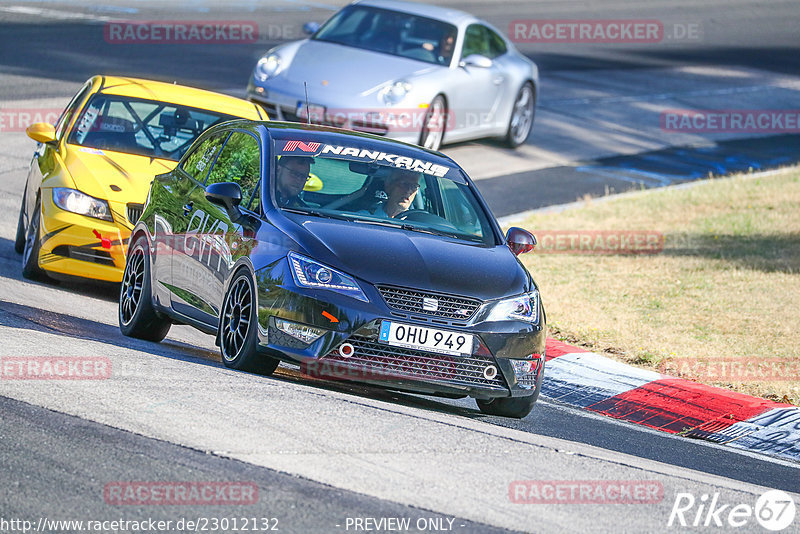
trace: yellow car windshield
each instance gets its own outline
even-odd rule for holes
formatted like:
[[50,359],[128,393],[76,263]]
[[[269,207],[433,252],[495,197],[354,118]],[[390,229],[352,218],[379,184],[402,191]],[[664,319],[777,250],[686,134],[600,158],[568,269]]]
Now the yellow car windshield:
[[137,99],[114,95],[96,94],[87,104],[72,129],[68,143],[103,150],[107,150],[177,161],[202,131],[215,124],[237,118],[226,114],[157,101]]

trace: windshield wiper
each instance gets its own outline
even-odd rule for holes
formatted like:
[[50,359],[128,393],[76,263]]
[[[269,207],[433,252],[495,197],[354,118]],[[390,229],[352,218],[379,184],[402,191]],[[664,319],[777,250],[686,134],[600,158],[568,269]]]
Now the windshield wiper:
[[322,218],[336,219],[337,220],[352,221],[353,219],[345,216],[326,213],[311,209],[302,209],[287,207],[281,207],[282,210],[297,214],[310,215]]
[[399,228],[404,230],[421,232],[432,233],[428,231],[405,223],[397,223],[388,221],[380,220],[375,220],[359,218],[360,219],[352,219],[354,222],[368,224],[376,225],[394,228]]
[[402,222],[393,222],[385,220],[375,220],[357,217],[350,217],[334,214],[324,213],[314,210],[309,210],[294,208],[284,207],[283,210],[293,213],[316,216],[316,217],[327,218],[365,224],[375,225],[394,228],[399,228],[403,230],[433,235],[437,235],[459,239],[464,239],[470,241],[481,241],[471,236],[448,231],[421,227]]
[[354,222],[384,226],[395,228],[421,233],[425,233],[433,235],[440,235],[457,238],[462,237],[461,234],[425,228],[405,223],[396,223],[387,221],[379,220],[357,219],[353,219]]

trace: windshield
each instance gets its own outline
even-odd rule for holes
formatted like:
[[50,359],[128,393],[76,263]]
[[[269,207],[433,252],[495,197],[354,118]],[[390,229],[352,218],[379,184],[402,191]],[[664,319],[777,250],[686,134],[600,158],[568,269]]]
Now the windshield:
[[214,124],[236,118],[226,114],[155,101],[136,99],[114,95],[96,94],[90,100],[73,126],[68,142],[80,146],[178,161],[186,150],[203,130]]
[[355,5],[344,9],[335,15],[319,29],[312,39],[335,43],[441,65],[449,65],[451,61],[457,33],[456,27],[444,22],[410,14],[363,6]]
[[[396,227],[402,230],[434,234],[490,246],[495,245],[495,238],[487,215],[468,185],[459,181],[463,180],[460,169],[435,165],[410,158],[396,157],[395,162],[410,163],[404,167],[370,161],[355,161],[331,155],[315,156],[278,155],[274,161],[274,196],[279,207],[287,211],[305,213],[314,216],[349,220],[357,223]],[[440,174],[451,173],[458,176],[459,182],[433,173]],[[428,168],[425,172],[410,169],[418,163]],[[376,150],[375,154],[386,154]]]

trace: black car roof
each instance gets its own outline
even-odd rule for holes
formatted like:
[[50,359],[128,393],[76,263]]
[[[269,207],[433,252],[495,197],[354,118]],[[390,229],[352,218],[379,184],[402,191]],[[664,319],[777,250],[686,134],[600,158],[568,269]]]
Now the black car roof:
[[436,164],[443,165],[461,170],[459,166],[449,157],[440,153],[415,145],[366,133],[328,126],[316,125],[309,125],[292,122],[266,121],[255,121],[243,119],[225,122],[231,127],[248,128],[257,128],[262,127],[270,138],[283,140],[290,139],[306,142],[317,142],[329,144],[355,146],[361,148],[369,148],[413,158],[423,158]]

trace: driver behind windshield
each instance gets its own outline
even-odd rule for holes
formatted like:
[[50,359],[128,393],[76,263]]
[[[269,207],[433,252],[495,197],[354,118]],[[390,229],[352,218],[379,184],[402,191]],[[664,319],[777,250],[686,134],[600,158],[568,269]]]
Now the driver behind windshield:
[[276,170],[276,182],[277,202],[280,207],[309,207],[309,204],[304,201],[300,195],[305,185],[309,178],[310,167],[314,162],[313,158],[307,157],[284,156],[279,158]]
[[405,211],[409,210],[419,189],[419,173],[401,169],[392,171],[394,172],[386,178],[384,189],[388,198],[380,205],[377,208],[373,215],[389,218],[393,218]]

